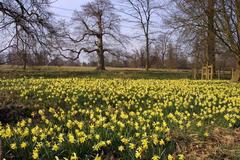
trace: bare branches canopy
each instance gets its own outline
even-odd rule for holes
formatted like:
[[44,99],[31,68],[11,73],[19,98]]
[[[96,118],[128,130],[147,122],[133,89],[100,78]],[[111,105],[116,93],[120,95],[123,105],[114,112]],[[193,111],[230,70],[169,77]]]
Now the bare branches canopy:
[[16,50],[20,50],[22,51],[17,53],[24,59],[25,55],[21,54],[24,49],[28,48],[28,53],[30,49],[36,48],[36,46],[47,48],[48,47],[47,42],[49,37],[53,36],[55,32],[54,26],[50,22],[51,14],[48,10],[49,5],[50,1],[46,0],[42,1],[28,0],[30,1],[20,0],[4,0],[0,2],[0,28],[1,36],[5,37],[4,41],[1,44],[0,53],[12,48]]
[[[215,65],[220,62],[217,59],[220,54],[233,55],[238,62],[238,70],[240,70],[240,0],[168,0],[164,1],[154,0],[92,0],[85,3],[81,3],[81,7],[73,13],[70,19],[57,23],[57,19],[50,9],[54,7],[52,4],[57,1],[43,0],[2,0],[0,3],[0,33],[1,38],[0,47],[0,53],[6,53],[7,51],[11,60],[19,56],[25,67],[28,63],[30,54],[35,56],[40,61],[47,62],[48,55],[58,54],[57,59],[60,59],[59,54],[66,58],[73,60],[78,60],[81,53],[91,54],[93,57],[97,57],[97,69],[104,70],[109,58],[113,58],[109,54],[118,57],[119,60],[124,56],[124,64],[135,63],[135,66],[144,67],[147,71],[151,67],[176,67],[179,60],[185,65],[189,57],[194,59],[189,60],[189,64],[201,61],[201,65]],[[126,44],[126,37],[132,37],[131,41],[137,41],[137,44],[130,43]],[[236,80],[240,80],[240,72],[236,73]],[[1,64],[6,59],[1,55]],[[128,29],[128,33],[122,34]],[[130,46],[126,51],[126,45]],[[164,16],[165,22],[161,21]]]
[[129,6],[129,10],[128,11],[124,11],[124,9],[122,12],[129,16],[135,24],[140,27],[142,31],[145,38],[145,42],[146,58],[145,66],[146,70],[149,70],[150,65],[149,61],[150,53],[150,42],[151,26],[153,23],[153,16],[157,14],[158,14],[159,10],[162,9],[162,5],[157,1],[153,0],[126,0],[126,4]]
[[123,41],[122,36],[120,33],[120,17],[115,13],[115,9],[113,5],[110,0],[96,0],[88,3],[83,5],[80,11],[75,11],[72,20],[74,28],[74,33],[68,32],[68,37],[73,44],[74,42],[74,49],[64,49],[67,51],[77,53],[77,59],[81,52],[90,53],[96,53],[98,57],[98,69],[105,70],[105,63],[104,59],[105,53],[115,54],[114,50],[120,45],[123,46]]

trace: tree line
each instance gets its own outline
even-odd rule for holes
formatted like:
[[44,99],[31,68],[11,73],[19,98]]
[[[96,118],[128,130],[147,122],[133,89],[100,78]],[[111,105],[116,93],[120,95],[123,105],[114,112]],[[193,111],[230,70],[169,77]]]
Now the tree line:
[[[141,67],[147,70],[152,67],[157,68],[200,68],[205,65],[213,65],[215,70],[220,68],[224,69],[228,68],[235,67],[236,71],[234,75],[234,80],[239,82],[240,76],[240,0],[170,0],[166,1],[150,0],[127,0],[119,1],[117,4],[110,0],[95,0],[88,2],[80,7],[79,10],[74,11],[70,21],[57,21],[50,9],[54,2],[50,0],[2,0],[0,3],[0,26],[1,40],[0,51],[0,64],[22,64],[25,69],[27,65],[79,65],[79,56],[84,53],[88,55],[89,63],[83,65],[96,65],[98,70],[104,70],[106,66]],[[123,34],[122,30],[125,26],[121,24],[129,24],[133,27],[132,31],[134,34]],[[138,45],[133,48],[133,41],[137,41]]]

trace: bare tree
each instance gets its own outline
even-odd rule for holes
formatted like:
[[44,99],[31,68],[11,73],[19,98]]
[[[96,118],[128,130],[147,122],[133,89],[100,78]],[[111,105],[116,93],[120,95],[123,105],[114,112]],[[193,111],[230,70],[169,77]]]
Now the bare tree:
[[0,3],[0,28],[1,36],[5,37],[0,49],[0,53],[9,50],[10,48],[14,48],[18,49],[20,48],[20,44],[25,46],[30,49],[36,49],[35,46],[38,45],[40,49],[40,47],[48,48],[49,44],[48,42],[55,32],[53,25],[50,22],[51,18],[51,14],[48,10],[48,8],[51,3],[49,0],[38,1],[34,0],[24,1],[26,0],[2,0]]
[[158,1],[154,0],[126,0],[126,6],[130,6],[127,8],[127,7],[122,10],[122,12],[129,16],[132,20],[129,20],[129,21],[134,23],[138,26],[139,26],[143,33],[145,40],[145,50],[146,56],[145,69],[148,71],[150,67],[149,59],[150,57],[150,47],[151,41],[150,37],[153,33],[151,29],[151,28],[153,24],[153,17],[160,14],[157,14],[162,7],[162,6]]
[[154,44],[154,50],[157,55],[160,59],[160,64],[163,66],[161,67],[165,67],[165,60],[168,48],[168,46],[170,42],[170,35],[166,33],[162,34],[160,34],[156,40],[153,44]]
[[235,81],[240,81],[240,1],[238,0],[221,0],[217,1],[217,10],[218,8],[216,15],[217,19],[215,22],[215,33],[217,36],[228,48],[236,57],[238,62],[237,63],[237,69],[234,75],[232,80]]
[[[101,70],[105,70],[105,54],[108,53],[115,55],[118,55],[114,48],[115,47],[116,49],[119,44],[123,46],[122,36],[120,33],[120,20],[119,16],[115,13],[115,9],[113,5],[110,0],[96,0],[88,3],[83,5],[81,11],[75,11],[73,18],[73,24],[75,27],[75,31],[73,34],[64,32],[64,37],[70,40],[70,46],[64,47],[60,46],[62,51],[66,51],[78,54],[75,59],[79,58],[79,56],[82,52],[89,53],[96,53],[98,58],[98,64],[97,69]],[[76,35],[77,33],[77,37],[72,35]]]
[[142,47],[138,50],[139,49],[134,49],[133,51],[135,58],[137,62],[137,67],[139,67],[144,68],[145,64],[144,65],[145,59],[145,51],[144,47]]
[[172,11],[171,18],[166,20],[167,22],[174,30],[179,32],[181,37],[186,42],[194,46],[197,41],[204,41],[206,49],[204,53],[204,58],[205,56],[204,63],[206,65],[211,65],[215,66],[215,36],[214,31],[215,9],[215,0],[204,0],[206,1],[198,0],[180,0],[182,1],[175,0],[171,0],[175,3],[172,5],[176,7],[176,9]]
[[231,53],[233,53],[238,61],[237,67],[238,66],[233,78],[234,81],[240,81],[240,19],[240,0],[208,0],[204,1],[200,0],[192,1],[184,0],[180,1],[174,0],[175,4],[178,11],[175,12],[174,18],[176,23],[172,23],[176,30],[180,28],[184,28],[186,35],[194,35],[188,39],[192,40],[194,42],[196,38],[201,37],[203,42],[205,38],[206,54],[204,63],[213,64],[215,65],[215,55],[217,52],[218,48],[216,48],[217,44],[215,43],[222,43],[219,45],[225,45]]

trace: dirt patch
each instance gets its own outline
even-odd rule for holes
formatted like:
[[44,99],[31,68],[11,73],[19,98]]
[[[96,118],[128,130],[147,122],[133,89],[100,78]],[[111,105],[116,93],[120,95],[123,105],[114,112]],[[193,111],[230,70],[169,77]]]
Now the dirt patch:
[[25,118],[31,117],[31,114],[32,110],[28,107],[22,106],[24,105],[9,104],[9,105],[2,107],[0,107],[0,122],[4,124],[9,123],[15,123],[19,120]]
[[184,137],[184,135],[173,135],[174,140],[176,143],[176,154],[179,153],[184,153],[186,159],[195,160],[236,160],[234,159],[239,160],[240,158],[240,128],[234,129],[232,130],[220,128],[214,128],[210,134],[209,132],[209,136],[204,138],[199,136],[198,134],[190,134]]

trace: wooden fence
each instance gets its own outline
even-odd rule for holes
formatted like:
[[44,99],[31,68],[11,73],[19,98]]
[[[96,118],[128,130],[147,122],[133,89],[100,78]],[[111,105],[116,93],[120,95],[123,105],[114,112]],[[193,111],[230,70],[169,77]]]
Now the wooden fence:
[[203,68],[199,69],[193,68],[192,71],[192,78],[195,79],[201,79],[206,80],[219,79],[219,80],[221,79],[228,80],[232,79],[234,71],[234,69],[228,70],[223,70],[219,69],[214,72],[213,70],[213,66],[207,66],[209,67],[204,66]]

